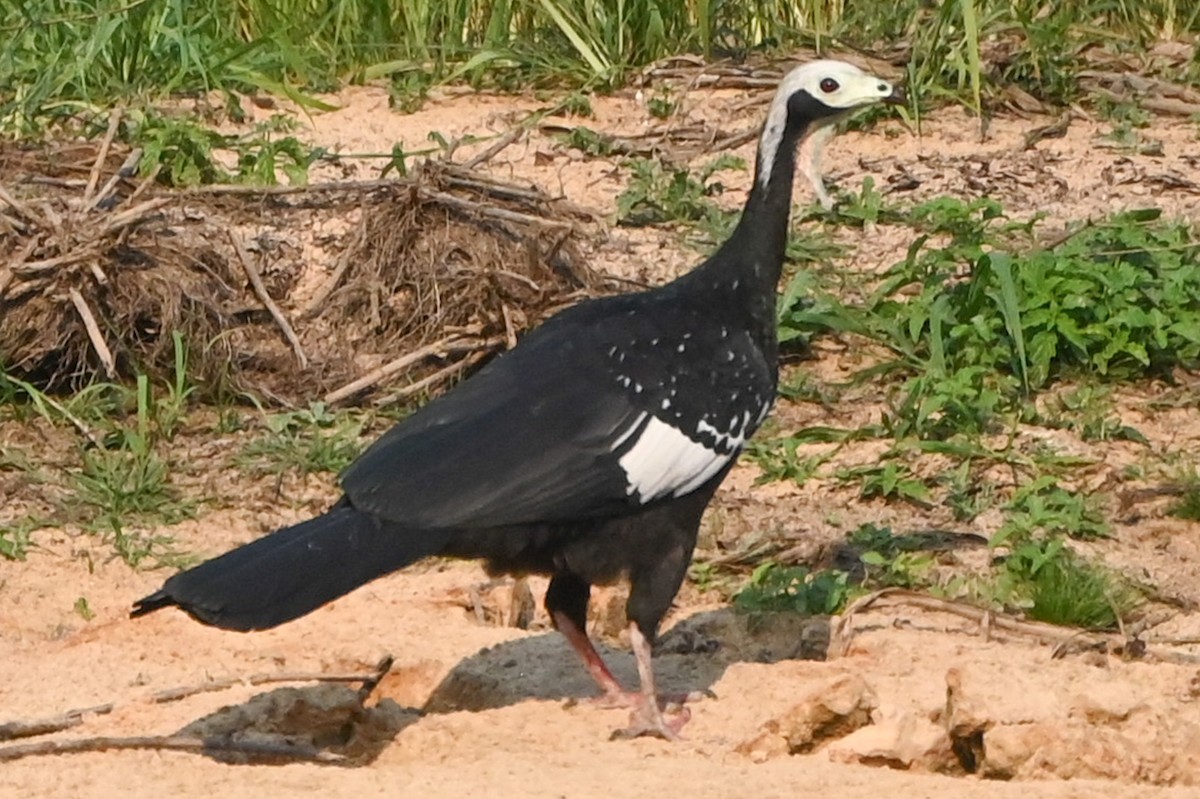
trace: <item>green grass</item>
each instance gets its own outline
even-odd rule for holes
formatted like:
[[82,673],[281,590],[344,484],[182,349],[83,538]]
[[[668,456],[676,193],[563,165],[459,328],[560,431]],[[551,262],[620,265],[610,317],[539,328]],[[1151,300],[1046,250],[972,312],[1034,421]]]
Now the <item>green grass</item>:
[[289,472],[302,474],[319,473],[338,474],[361,452],[365,420],[361,415],[348,411],[333,411],[318,401],[307,409],[264,416],[264,432],[246,445],[238,458],[239,465],[253,473],[282,475]]
[[[857,552],[858,566],[849,570],[833,568],[815,570],[802,566],[783,565],[770,561],[760,564],[732,595],[734,608],[750,614],[786,612],[813,615],[840,613],[855,598],[887,586],[923,591],[1020,614],[1052,624],[1097,630],[1114,629],[1134,615],[1144,600],[1141,592],[1131,581],[1099,562],[1082,557],[1066,547],[1059,536],[1027,541],[994,563],[986,573],[945,579],[933,569],[937,557],[929,548],[928,535],[895,535],[891,529],[865,524],[847,536],[848,551]],[[721,580],[710,569],[703,574],[710,584]]]
[[[1119,49],[1200,31],[1200,9],[1178,1],[1090,0],[1070,4],[1038,0],[960,0],[933,5],[916,0],[887,4],[822,0],[757,0],[745,3],[715,3],[710,0],[628,0],[616,4],[576,0],[504,0],[389,3],[377,0],[318,3],[301,0],[202,0],[186,3],[175,0],[35,0],[0,5],[0,33],[7,43],[0,56],[0,128],[19,136],[38,132],[47,120],[96,115],[111,103],[214,90],[266,91],[319,107],[312,94],[350,81],[390,80],[399,106],[423,95],[434,81],[459,80],[513,89],[542,84],[606,88],[620,85],[637,69],[666,56],[689,52],[738,59],[762,50],[790,51],[798,45],[865,48],[906,45],[910,54],[906,72],[915,97],[922,103],[947,99],[981,109],[1009,83],[1057,104],[1077,99],[1075,74],[1086,65],[1084,51],[1096,45]],[[669,98],[655,97],[655,112],[669,113]]]
[[[1200,246],[1187,224],[1162,221],[1155,210],[1128,212],[1085,226],[1056,247],[1040,250],[1030,240],[1031,223],[1008,223],[1001,208],[989,199],[968,203],[944,198],[920,205],[907,215],[918,234],[906,258],[883,275],[862,305],[847,305],[831,294],[781,309],[784,337],[809,336],[831,332],[861,336],[890,351],[891,356],[871,369],[870,376],[885,374],[901,378],[890,421],[896,434],[939,439],[964,430],[979,433],[997,429],[1007,415],[1023,413],[1027,398],[1065,378],[1092,375],[1105,380],[1126,381],[1164,375],[1176,367],[1193,368],[1200,363]],[[935,234],[952,236],[945,246],[931,246]]]
[[170,537],[156,532],[156,528],[193,517],[196,503],[182,495],[171,479],[171,442],[185,421],[189,397],[194,390],[187,377],[187,354],[180,336],[175,334],[175,373],[172,382],[155,388],[146,376],[139,376],[132,387],[100,382],[61,400],[50,397],[29,384],[0,371],[0,391],[7,397],[6,410],[20,419],[35,416],[56,427],[67,427],[77,434],[74,448],[78,459],[55,478],[60,496],[52,513],[30,516],[0,525],[0,555],[12,559],[24,559],[31,544],[31,534],[42,527],[72,525],[101,539],[131,566],[150,563],[178,563],[183,557]]

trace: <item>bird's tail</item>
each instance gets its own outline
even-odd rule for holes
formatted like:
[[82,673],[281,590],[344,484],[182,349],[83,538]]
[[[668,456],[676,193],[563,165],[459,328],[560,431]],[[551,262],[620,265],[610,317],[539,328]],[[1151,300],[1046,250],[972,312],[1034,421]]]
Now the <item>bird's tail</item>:
[[175,604],[199,621],[225,629],[244,631],[269,628],[298,618],[372,580],[439,551],[444,546],[449,534],[435,531],[412,531],[342,504],[323,515],[280,530],[170,577],[159,591],[136,602],[130,616],[135,617]]

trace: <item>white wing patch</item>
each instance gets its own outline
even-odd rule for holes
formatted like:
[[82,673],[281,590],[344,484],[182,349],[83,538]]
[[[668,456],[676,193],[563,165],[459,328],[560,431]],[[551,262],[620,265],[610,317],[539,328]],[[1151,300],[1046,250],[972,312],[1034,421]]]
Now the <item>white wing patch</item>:
[[[737,449],[722,454],[689,437],[680,430],[651,415],[632,447],[617,460],[626,475],[628,495],[635,492],[643,504],[670,494],[677,497],[693,491],[716,474],[737,455]],[[621,437],[621,443],[627,439],[627,435]]]

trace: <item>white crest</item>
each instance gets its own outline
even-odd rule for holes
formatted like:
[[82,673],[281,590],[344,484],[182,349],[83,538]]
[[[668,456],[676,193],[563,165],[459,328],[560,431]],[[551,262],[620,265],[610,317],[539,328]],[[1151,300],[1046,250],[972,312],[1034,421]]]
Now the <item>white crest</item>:
[[830,124],[840,117],[839,111],[847,111],[882,100],[893,94],[893,86],[888,82],[867,73],[849,63],[833,60],[820,60],[807,63],[793,70],[783,78],[771,103],[759,144],[759,181],[764,189],[769,183],[771,170],[782,142],[788,119],[788,102],[796,92],[805,91],[815,100],[830,108],[833,114],[821,120],[820,124]]

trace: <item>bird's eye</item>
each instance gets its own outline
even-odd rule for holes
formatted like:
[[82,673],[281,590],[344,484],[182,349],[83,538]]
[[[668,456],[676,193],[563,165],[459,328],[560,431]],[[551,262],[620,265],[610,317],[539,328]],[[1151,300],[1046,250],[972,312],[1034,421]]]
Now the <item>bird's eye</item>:
[[822,92],[828,94],[835,92],[840,88],[839,84],[836,80],[827,77],[821,80],[819,86]]

